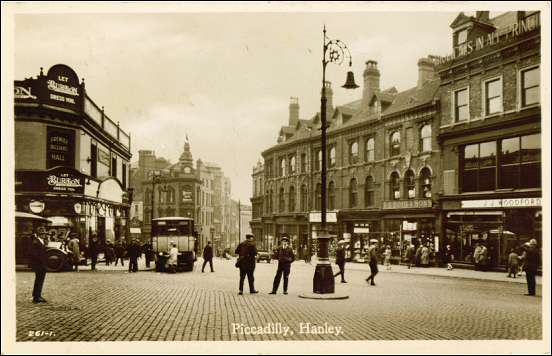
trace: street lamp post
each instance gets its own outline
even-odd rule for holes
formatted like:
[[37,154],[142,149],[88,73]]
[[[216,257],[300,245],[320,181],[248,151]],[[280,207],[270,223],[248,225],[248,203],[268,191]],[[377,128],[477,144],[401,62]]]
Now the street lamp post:
[[[334,293],[335,287],[333,272],[330,264],[328,247],[330,237],[327,230],[326,221],[326,193],[327,189],[326,184],[327,177],[326,166],[326,136],[327,124],[326,111],[327,105],[325,72],[327,64],[331,62],[340,65],[343,61],[344,57],[348,56],[350,68],[352,65],[352,61],[349,49],[342,41],[329,39],[326,35],[326,29],[324,25],[323,34],[323,57],[322,61],[323,69],[321,99],[321,157],[322,161],[321,174],[321,218],[320,229],[318,233],[318,259],[313,280],[313,292],[317,294],[327,294]],[[346,82],[342,87],[348,89],[353,89],[358,88],[354,81],[353,71],[348,71]]]

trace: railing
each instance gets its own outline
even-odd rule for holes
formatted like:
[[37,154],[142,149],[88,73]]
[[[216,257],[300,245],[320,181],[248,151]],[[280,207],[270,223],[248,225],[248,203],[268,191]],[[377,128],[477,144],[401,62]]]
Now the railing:
[[84,112],[95,122],[107,133],[115,140],[121,143],[125,148],[130,148],[130,135],[126,133],[114,122],[106,115],[104,111],[97,106],[88,96],[85,96],[84,107]]

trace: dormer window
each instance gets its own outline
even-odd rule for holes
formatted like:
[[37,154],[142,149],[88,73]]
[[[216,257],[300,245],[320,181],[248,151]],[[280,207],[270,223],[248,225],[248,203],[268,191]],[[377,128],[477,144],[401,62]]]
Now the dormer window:
[[461,30],[456,33],[457,35],[457,46],[459,46],[467,42],[468,34],[468,29],[464,29],[462,30]]

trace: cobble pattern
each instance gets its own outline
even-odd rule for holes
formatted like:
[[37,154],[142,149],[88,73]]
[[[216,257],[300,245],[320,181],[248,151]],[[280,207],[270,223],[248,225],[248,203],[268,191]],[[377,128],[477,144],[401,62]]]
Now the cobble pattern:
[[[17,341],[208,341],[323,340],[449,340],[542,339],[541,297],[524,297],[525,288],[523,284],[447,277],[381,272],[376,279],[377,286],[368,286],[364,281],[366,272],[351,270],[347,272],[348,284],[336,283],[336,288],[351,296],[346,300],[329,301],[301,299],[298,294],[311,291],[314,267],[301,262],[293,263],[289,295],[268,295],[276,268],[275,264],[258,264],[255,272],[257,289],[262,292],[253,296],[248,293],[247,286],[243,296],[237,295],[238,273],[231,261],[216,260],[215,273],[194,272],[178,274],[162,274],[150,271],[129,274],[121,271],[51,273],[47,275],[43,295],[50,303],[34,305],[30,297],[34,276],[31,272],[18,272],[16,284]],[[242,324],[246,327],[274,325],[289,326],[290,334],[246,334],[233,326]],[[329,325],[342,327],[342,335],[302,333],[301,322],[319,326]]]

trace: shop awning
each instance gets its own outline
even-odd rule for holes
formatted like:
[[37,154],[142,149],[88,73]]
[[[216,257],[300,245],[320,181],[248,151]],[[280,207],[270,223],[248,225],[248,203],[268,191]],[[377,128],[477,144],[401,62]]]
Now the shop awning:
[[34,214],[22,212],[15,211],[15,217],[19,219],[29,219],[40,220],[46,222],[50,222],[49,220],[40,216]]
[[458,212],[451,212],[447,213],[447,218],[449,218],[452,216],[467,216],[465,215],[472,216],[477,216],[494,215],[498,215],[502,216],[504,212],[500,211],[460,211]]

